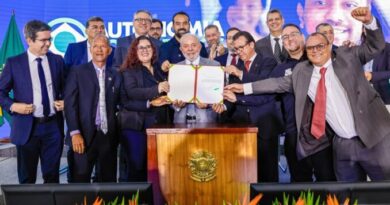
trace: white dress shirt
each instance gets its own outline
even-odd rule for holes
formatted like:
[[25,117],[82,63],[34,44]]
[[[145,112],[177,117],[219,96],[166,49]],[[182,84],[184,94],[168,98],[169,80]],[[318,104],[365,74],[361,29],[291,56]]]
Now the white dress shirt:
[[89,63],[92,59],[92,55],[90,49],[91,46],[88,40],[87,41],[87,57],[89,59],[87,59]]
[[49,116],[53,115],[55,113],[54,104],[54,98],[53,94],[54,94],[52,81],[50,67],[49,69],[49,64],[48,59],[46,55],[42,56],[36,56],[33,54],[28,50],[27,51],[29,66],[29,68],[32,82],[33,96],[33,101],[34,109],[33,116],[36,117],[43,117],[43,108],[41,92],[41,87],[39,77],[38,69],[38,65],[36,59],[37,58],[41,58],[42,60],[42,64],[44,72],[46,83],[49,99],[50,108],[50,112]]

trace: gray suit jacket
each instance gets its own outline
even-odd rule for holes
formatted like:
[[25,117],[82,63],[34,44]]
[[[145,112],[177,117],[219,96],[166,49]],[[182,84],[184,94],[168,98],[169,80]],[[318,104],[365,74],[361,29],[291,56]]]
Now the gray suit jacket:
[[[367,62],[372,59],[384,48],[385,44],[383,33],[381,28],[373,31],[367,29],[367,38],[363,45],[350,48],[344,47],[339,47],[332,58],[332,64],[336,75],[340,81],[347,94],[352,111],[358,136],[367,147],[371,148],[381,141],[384,137],[390,137],[390,116],[384,104],[379,95],[367,81],[361,68]],[[295,101],[296,123],[299,133],[301,125],[304,107],[308,95],[307,95],[313,70],[313,65],[307,60],[296,65],[292,75],[279,78],[268,79],[263,81],[258,81],[252,84],[254,94],[255,93],[294,92],[295,96]]]
[[[196,122],[201,123],[207,123],[216,122],[217,118],[217,113],[216,113],[209,107],[205,109],[201,109],[197,108],[195,104],[188,104],[182,108],[174,108],[175,111],[174,116],[174,123],[185,123],[186,121],[186,114],[192,112],[192,109],[194,109],[196,114]],[[220,66],[220,63],[216,61],[207,59],[207,58],[200,57],[199,65],[218,66]],[[187,63],[184,61],[182,61],[177,64],[184,65]]]
[[[275,58],[272,47],[271,42],[270,35],[267,35],[267,36],[261,39],[256,42],[255,47],[256,53],[260,54],[264,56],[268,56],[273,57]],[[280,43],[280,45],[282,49],[282,61],[283,61],[288,57],[288,53],[287,52],[282,45],[282,43]],[[278,42],[282,42],[281,40]]]

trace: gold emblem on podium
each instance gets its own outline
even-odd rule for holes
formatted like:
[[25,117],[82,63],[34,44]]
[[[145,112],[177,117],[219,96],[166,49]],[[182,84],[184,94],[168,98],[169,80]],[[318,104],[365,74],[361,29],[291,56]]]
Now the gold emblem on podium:
[[201,182],[205,182],[210,181],[216,177],[216,171],[217,161],[213,155],[209,152],[203,151],[199,151],[192,153],[192,154],[188,162],[190,171],[191,171],[191,178],[196,181]]

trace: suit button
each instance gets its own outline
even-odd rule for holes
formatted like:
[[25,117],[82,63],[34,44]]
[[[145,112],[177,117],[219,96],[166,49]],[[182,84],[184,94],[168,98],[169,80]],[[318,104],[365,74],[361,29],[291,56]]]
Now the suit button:
[[247,109],[248,114],[250,111],[250,109]]
[[242,100],[243,105],[245,103],[247,102],[244,100]]
[[360,112],[358,113],[363,114],[363,111],[361,110],[358,111]]

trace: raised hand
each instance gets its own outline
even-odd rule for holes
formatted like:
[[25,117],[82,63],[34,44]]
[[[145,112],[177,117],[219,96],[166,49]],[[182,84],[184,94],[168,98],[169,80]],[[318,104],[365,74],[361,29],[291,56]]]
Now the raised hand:
[[357,20],[365,24],[368,24],[372,22],[373,17],[371,13],[371,12],[368,7],[358,7],[351,12],[351,16]]

